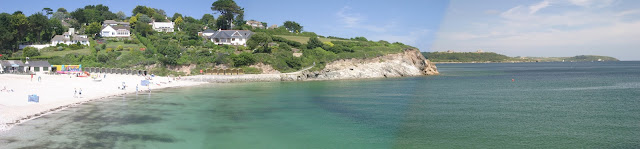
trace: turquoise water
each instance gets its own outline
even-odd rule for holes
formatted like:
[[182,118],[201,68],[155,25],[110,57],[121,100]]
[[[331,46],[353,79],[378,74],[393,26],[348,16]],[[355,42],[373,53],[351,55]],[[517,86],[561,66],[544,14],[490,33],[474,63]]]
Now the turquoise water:
[[605,62],[601,63],[532,63],[510,64],[438,64],[441,76],[364,80],[219,84],[156,91],[151,94],[130,95],[92,102],[38,118],[15,127],[9,131],[0,133],[0,148],[270,148],[640,148],[640,62]]

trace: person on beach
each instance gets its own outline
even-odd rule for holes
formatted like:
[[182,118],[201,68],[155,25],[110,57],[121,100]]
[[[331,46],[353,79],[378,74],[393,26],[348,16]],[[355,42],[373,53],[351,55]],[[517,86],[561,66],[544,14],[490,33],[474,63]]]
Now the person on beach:
[[138,93],[138,88],[139,90],[138,84],[136,84],[136,93]]
[[41,76],[38,76],[38,82],[41,82]]
[[31,74],[31,82],[33,79],[33,74]]
[[74,88],[74,96],[72,97],[76,98],[77,96],[77,90],[78,89]]
[[81,98],[82,90],[80,87],[78,94],[79,92],[79,98]]

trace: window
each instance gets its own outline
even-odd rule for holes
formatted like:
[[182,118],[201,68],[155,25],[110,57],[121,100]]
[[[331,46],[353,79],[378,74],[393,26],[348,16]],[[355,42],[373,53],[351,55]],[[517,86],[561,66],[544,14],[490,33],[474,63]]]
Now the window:
[[232,41],[235,41],[235,38],[232,38]]

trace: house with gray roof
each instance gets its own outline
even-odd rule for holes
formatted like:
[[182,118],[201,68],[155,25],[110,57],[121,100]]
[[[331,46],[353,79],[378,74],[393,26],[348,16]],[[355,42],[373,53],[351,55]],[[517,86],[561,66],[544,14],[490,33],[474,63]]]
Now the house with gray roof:
[[49,62],[47,61],[33,61],[27,60],[24,64],[26,68],[25,70],[28,72],[32,73],[45,72],[51,71],[51,67],[52,68]]
[[130,37],[130,27],[126,26],[122,26],[118,25],[119,26],[104,26],[99,34],[103,37]]
[[246,46],[246,43],[248,40],[254,33],[248,30],[219,30],[214,32],[210,37],[209,35],[209,39],[216,44],[221,45],[239,45]]
[[75,44],[79,43],[83,45],[89,45],[89,39],[87,35],[76,35],[72,32],[66,32],[62,35],[55,35],[51,40],[51,45],[54,46],[58,44],[64,44],[68,45]]
[[107,26],[124,26],[129,27],[130,23],[128,22],[118,22],[114,20],[105,20],[102,25],[104,26],[102,27]]
[[19,73],[24,72],[25,68],[25,64],[22,61],[18,60],[0,60],[0,73]]
[[215,30],[207,29],[203,30],[205,31],[199,32],[198,31],[198,35],[204,37],[208,39],[208,38],[216,32]]

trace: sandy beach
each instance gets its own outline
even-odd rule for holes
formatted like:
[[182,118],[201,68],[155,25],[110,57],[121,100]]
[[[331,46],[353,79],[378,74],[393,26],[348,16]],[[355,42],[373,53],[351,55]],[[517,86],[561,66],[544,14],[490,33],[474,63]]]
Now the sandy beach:
[[[141,86],[140,84],[145,78],[141,76],[127,75],[108,74],[104,78],[104,74],[100,74],[101,81],[95,81],[89,77],[78,77],[66,75],[34,75],[33,81],[29,75],[0,74],[0,105],[0,132],[11,129],[12,126],[43,115],[63,109],[67,107],[87,102],[93,100],[99,99],[136,92],[136,84],[140,91],[147,91],[147,86]],[[175,80],[169,77],[159,77],[157,76],[152,78],[149,88],[152,90],[165,88],[191,86],[203,84],[205,82],[200,82],[184,80]],[[39,103],[28,102],[28,96],[36,93],[39,97]],[[127,87],[123,90],[118,88],[122,86],[123,82]],[[38,81],[38,77],[41,77],[41,81]],[[79,94],[81,89],[81,96]]]

